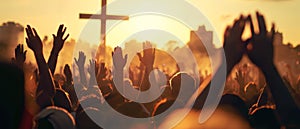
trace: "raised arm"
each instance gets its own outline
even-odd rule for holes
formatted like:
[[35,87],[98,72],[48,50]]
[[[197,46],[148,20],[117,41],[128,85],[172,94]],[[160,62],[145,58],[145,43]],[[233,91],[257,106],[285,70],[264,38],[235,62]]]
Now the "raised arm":
[[278,72],[274,64],[274,52],[273,41],[275,30],[275,28],[274,23],[270,32],[267,31],[264,17],[260,14],[258,13],[256,14],[259,28],[259,33],[255,33],[254,29],[254,25],[253,25],[251,16],[249,16],[249,21],[251,25],[250,24],[251,27],[252,37],[249,44],[248,55],[252,62],[261,69],[265,76],[266,80],[267,83],[270,88],[273,97],[276,105],[276,109],[278,112],[283,123],[287,124],[288,123],[290,118],[295,118],[295,114],[297,117],[299,121],[300,114],[299,116],[299,110],[296,105],[293,99]]
[[52,74],[54,74],[57,63],[58,58],[59,54],[60,50],[61,51],[66,40],[69,36],[69,33],[64,39],[63,37],[65,33],[67,28],[62,24],[61,26],[60,24],[58,31],[57,30],[57,35],[52,34],[53,38],[53,46],[50,56],[48,60],[48,65],[50,69]]
[[64,67],[64,74],[66,78],[66,84],[71,85],[73,85],[73,78],[71,70],[69,65],[67,63]]
[[153,69],[154,62],[155,58],[155,48],[152,48],[151,42],[147,41],[143,43],[143,56],[142,53],[137,53],[140,61],[145,67],[145,69],[143,77],[140,79],[142,79],[141,86],[140,86],[142,91],[148,90],[150,87],[150,85],[149,78],[148,78],[150,73]]
[[12,63],[16,64],[19,68],[23,69],[24,63],[26,59],[26,56],[27,50],[24,51],[24,48],[22,44],[19,44],[15,49],[15,58],[12,59]]
[[31,28],[28,24],[26,30],[27,35],[26,42],[28,46],[34,53],[38,67],[39,71],[39,75],[40,77],[39,82],[36,93],[37,97],[36,99],[37,103],[42,108],[44,108],[53,104],[53,100],[52,100],[55,93],[55,88],[54,84],[50,71],[46,62],[44,58],[43,51],[43,47],[42,42],[39,36],[34,28]]
[[97,85],[96,74],[96,70],[95,69],[96,65],[95,64],[95,60],[89,60],[89,63],[88,72],[90,76],[89,83],[88,85],[91,87],[92,86]]
[[[244,30],[246,18],[242,16],[240,18],[235,21],[232,27],[228,26],[224,34],[224,42],[223,47],[226,59],[222,60],[223,63],[227,63],[226,66],[227,66],[226,73],[227,71],[227,76],[229,75],[236,64],[239,63],[243,56],[246,50],[246,46],[245,41],[243,41],[241,37]],[[197,98],[193,107],[195,109],[201,109],[203,106],[208,95],[211,83],[208,83],[203,91]],[[222,74],[223,71],[220,69],[219,68],[215,74]],[[222,83],[226,83],[224,82],[220,82],[220,84]]]
[[227,66],[227,75],[229,75],[233,68],[237,63],[239,63],[243,56],[243,55],[246,51],[246,45],[245,41],[241,40],[243,39],[241,38],[245,27],[246,18],[242,16],[240,16],[240,18],[234,22],[233,26],[232,27],[228,26],[224,34],[224,42],[223,46],[225,54]]
[[78,60],[75,58],[74,57],[75,62],[77,65],[79,70],[80,80],[81,84],[85,86],[87,86],[87,82],[85,73],[84,68],[86,57],[84,53],[85,52],[80,51],[79,54]]
[[114,77],[113,81],[116,87],[117,86],[122,86],[123,90],[122,92],[124,92],[124,88],[123,84],[124,80],[123,81],[124,72],[124,68],[126,64],[128,55],[125,55],[125,57],[123,57],[122,48],[120,47],[116,47],[114,50],[113,54],[112,52],[113,62],[114,69],[113,72],[113,77]]
[[78,100],[74,87],[73,78],[71,70],[69,65],[67,63],[64,67],[64,74],[66,78],[66,81],[63,88],[67,93],[68,91],[69,96],[72,106],[73,109],[76,109],[78,105]]

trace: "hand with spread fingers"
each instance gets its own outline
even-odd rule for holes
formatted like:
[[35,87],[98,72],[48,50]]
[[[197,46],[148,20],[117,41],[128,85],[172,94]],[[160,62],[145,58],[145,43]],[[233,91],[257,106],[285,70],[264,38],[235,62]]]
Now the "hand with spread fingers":
[[249,58],[255,65],[261,69],[265,76],[266,82],[269,87],[276,105],[276,109],[280,118],[281,122],[285,125],[291,125],[296,124],[292,122],[299,121],[300,117],[299,115],[300,111],[295,102],[288,89],[282,79],[274,64],[274,48],[273,43],[275,31],[275,26],[273,23],[271,30],[267,31],[265,20],[263,15],[258,12],[256,14],[259,31],[258,33],[255,32],[254,27],[251,16],[248,17],[250,25],[252,36],[248,41],[247,52]]
[[12,62],[13,60],[13,64],[14,63],[21,68],[23,68],[24,63],[26,59],[26,56],[27,50],[24,51],[24,48],[22,44],[19,44],[15,49],[15,58],[13,58]]
[[69,34],[66,35],[65,38],[63,38],[67,28],[63,26],[63,24],[59,26],[57,33],[57,35],[52,34],[54,40],[53,44],[53,48],[52,51],[58,53],[60,52],[63,47],[64,44],[66,40],[69,36]]
[[224,44],[223,46],[226,58],[226,59],[228,71],[229,73],[233,67],[238,63],[239,63],[246,49],[246,45],[245,41],[242,40],[242,35],[244,31],[246,20],[247,19],[243,16],[239,16],[241,17],[237,20],[236,19],[232,27],[228,26],[226,30],[225,29],[224,40]]
[[88,69],[88,73],[90,74],[91,77],[93,75],[94,77],[95,73],[95,60],[89,60],[89,65],[87,71]]
[[85,56],[84,52],[80,51],[79,54],[79,55],[78,59],[74,58],[76,65],[77,63],[78,68],[82,70],[83,68],[84,70],[84,67],[86,59],[86,54]]
[[252,36],[249,41],[248,48],[247,52],[248,56],[254,64],[263,69],[267,67],[273,66],[274,53],[273,42],[274,35],[275,31],[275,25],[273,24],[271,29],[272,30],[268,32],[266,28],[266,25],[265,20],[263,15],[257,12],[256,14],[258,23],[259,30],[259,34],[254,31],[254,24],[253,24],[251,16],[248,16],[248,20],[249,19]]
[[25,28],[27,35],[26,42],[28,46],[34,53],[35,54],[42,54],[43,52],[43,45],[41,40],[38,34],[35,29],[36,28],[31,28],[30,24],[29,26],[28,24],[26,30]]
[[142,64],[146,66],[146,68],[152,68],[155,60],[155,48],[152,48],[152,44],[148,41],[147,41],[143,43],[143,50],[144,48],[143,52],[139,53],[137,53],[140,61],[141,61]]
[[42,109],[48,106],[54,105],[53,104],[53,98],[56,92],[55,86],[47,63],[46,62],[43,53],[43,45],[41,40],[38,34],[34,28],[31,28],[31,26],[27,25],[26,31],[27,35],[26,41],[28,46],[34,53],[38,67],[39,71],[39,81],[38,86],[36,92],[36,101],[37,103]]
[[124,69],[125,66],[127,61],[128,55],[126,54],[123,58],[122,48],[120,47],[115,47],[114,52],[112,52],[113,62],[114,68],[119,71]]
[[80,78],[80,81],[82,85],[87,86],[87,82],[85,73],[84,68],[86,58],[86,54],[85,56],[84,52],[81,51],[80,50],[78,59],[74,58],[76,65],[78,66]]
[[96,65],[95,60],[89,60],[89,64],[88,69],[87,69],[90,76],[89,85],[90,86],[92,86],[97,85],[96,76],[96,68],[95,70]]
[[58,31],[57,30],[57,35],[52,34],[53,38],[53,46],[50,57],[49,56],[48,63],[49,67],[52,73],[53,74],[54,74],[57,63],[59,52],[61,51],[66,40],[69,36],[69,33],[64,39],[63,37],[66,31],[66,26],[65,28],[63,24],[61,26],[60,24]]

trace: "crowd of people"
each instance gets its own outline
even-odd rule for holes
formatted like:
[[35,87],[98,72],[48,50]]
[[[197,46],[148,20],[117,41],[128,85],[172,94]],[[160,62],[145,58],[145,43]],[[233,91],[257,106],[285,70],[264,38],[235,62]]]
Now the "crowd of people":
[[[148,42],[143,43],[145,49],[137,55],[140,65],[136,71],[129,69],[129,77],[124,79],[124,68],[127,62],[127,55],[123,55],[122,47],[116,47],[112,53],[113,68],[108,68],[105,63],[95,60],[90,60],[87,68],[85,52],[79,52],[79,56],[75,59],[75,65],[71,66],[66,64],[63,69],[63,74],[55,73],[58,58],[65,58],[58,56],[69,36],[64,25],[60,25],[56,35],[53,35],[53,47],[48,61],[44,58],[43,49],[43,43],[35,29],[28,25],[25,30],[27,35],[26,42],[29,49],[33,51],[38,68],[29,70],[28,66],[25,62],[27,52],[21,44],[15,48],[15,58],[9,63],[1,63],[1,87],[3,92],[0,97],[2,101],[0,108],[1,128],[10,129],[94,129],[103,128],[98,122],[113,128],[165,128],[181,114],[188,102],[199,89],[203,88],[201,93],[196,96],[190,111],[174,128],[199,128],[254,129],[275,129],[279,128],[300,129],[299,91],[300,87],[298,82],[298,89],[291,88],[290,83],[279,74],[274,63],[274,49],[273,42],[275,30],[275,24],[268,32],[263,15],[257,12],[257,23],[253,23],[251,16],[242,16],[236,20],[232,26],[228,26],[224,33],[224,42],[223,47],[226,59],[222,59],[222,63],[226,63],[226,76],[230,75],[234,68],[241,60],[243,56],[247,56],[250,60],[261,72],[266,78],[258,84],[247,77],[247,64],[237,69],[236,78],[226,82],[226,86],[234,82],[238,84],[239,88],[224,93],[217,108],[209,119],[203,123],[199,123],[198,118],[201,112],[211,86],[210,81],[216,76],[206,77],[207,83],[203,82],[198,86],[197,77],[181,71],[179,66],[175,74],[165,74],[159,72],[153,76],[153,71],[157,68],[154,64],[157,50]],[[140,103],[136,100],[142,100],[145,96],[134,93],[151,89],[154,85],[158,86],[157,92],[162,94],[150,102]],[[112,115],[114,111],[133,118],[150,118],[148,123],[126,123],[126,121],[119,121]],[[248,40],[241,40],[246,24],[250,24],[251,36]],[[152,119],[169,109],[172,105],[176,105],[170,115],[156,119]],[[90,114],[101,114],[96,121],[90,117]],[[74,72],[75,67],[80,77],[75,77]],[[221,74],[223,69],[218,69],[214,74]],[[259,27],[259,33],[254,30],[255,24]],[[26,90],[25,85],[30,85],[31,90]],[[147,96],[153,96],[151,92],[147,92]],[[133,96],[129,97],[122,94],[126,93]],[[107,105],[111,109],[105,109]],[[184,95],[179,94],[184,91]]]

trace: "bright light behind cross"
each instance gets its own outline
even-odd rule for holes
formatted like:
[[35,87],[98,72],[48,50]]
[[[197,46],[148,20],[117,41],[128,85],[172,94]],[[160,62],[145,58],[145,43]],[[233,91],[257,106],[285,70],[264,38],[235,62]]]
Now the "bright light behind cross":
[[[137,6],[135,9],[128,9],[128,15],[131,19],[125,22],[119,21],[115,21],[107,24],[107,45],[114,47],[119,46],[123,46],[123,44],[127,39],[133,35],[138,35],[137,33],[153,30],[158,30],[166,32],[175,37],[182,43],[186,43],[188,41],[190,30],[193,30],[200,25],[205,25],[208,29],[213,29],[210,23],[202,13],[196,8],[184,1],[180,0],[174,0],[171,4],[169,0],[160,0],[146,1],[136,0],[128,1],[118,0],[120,1],[115,1],[108,5],[112,9],[126,9],[126,4],[133,4]],[[226,74],[226,63],[218,64],[220,59],[225,57],[223,50],[218,51],[219,57],[212,56],[212,53],[217,53],[207,50],[207,52],[210,58],[213,76],[215,76],[211,82],[211,85],[209,93],[200,116],[200,122],[206,121],[215,109],[221,97],[219,93],[223,91]],[[136,118],[127,116],[116,111],[106,103],[103,105],[97,105],[103,112],[99,112],[100,114],[87,113],[93,121],[103,128],[112,128],[119,127],[130,128],[130,125],[139,124],[144,124],[148,127],[152,127],[153,123],[149,122],[150,118]],[[99,39],[99,25],[89,21],[83,30],[79,39],[83,39],[94,40],[98,43],[97,39]],[[186,50],[184,54],[189,55],[190,59],[180,60],[176,60],[177,59],[176,55],[169,54],[178,62],[185,62],[189,61],[195,63],[195,59],[188,47],[185,47]],[[153,119],[160,120],[161,116],[166,116],[173,111],[179,102],[176,100],[173,105],[164,112],[158,115],[153,117]],[[183,119],[188,112],[188,109],[187,112],[179,117],[182,117],[169,126],[171,128],[176,125],[179,121]],[[149,96],[146,100],[136,101],[136,103],[143,102],[148,102],[156,98],[156,96]],[[180,89],[178,97],[186,96],[186,92],[184,91],[180,85]],[[157,38],[158,42],[162,41],[173,40],[171,39],[163,39],[170,37],[164,36]],[[146,36],[140,36],[140,40],[147,40],[152,41]],[[194,100],[191,101],[190,105],[186,105],[185,108],[191,109]],[[105,123],[102,118],[104,117],[111,121]],[[216,72],[219,67],[219,74],[214,75]],[[202,43],[207,48],[208,44]],[[96,105],[98,102],[90,102]],[[82,104],[83,107],[90,106]],[[112,80],[120,82],[121,80]],[[129,59],[126,63],[130,63]],[[210,105],[209,109],[206,105]],[[181,70],[181,65],[178,66]],[[77,56],[77,53],[73,54]],[[195,77],[199,79],[199,76]],[[181,82],[182,85],[185,82]]]

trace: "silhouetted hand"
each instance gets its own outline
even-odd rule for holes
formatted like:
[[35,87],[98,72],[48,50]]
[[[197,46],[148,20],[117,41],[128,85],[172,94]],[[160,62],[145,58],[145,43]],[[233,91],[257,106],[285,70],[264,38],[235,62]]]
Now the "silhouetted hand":
[[155,48],[152,48],[152,44],[148,41],[147,41],[143,43],[143,57],[141,53],[137,53],[140,61],[141,61],[141,63],[145,65],[147,68],[152,67],[153,67],[154,62],[155,58]]
[[22,68],[24,63],[26,59],[26,56],[27,50],[24,51],[24,48],[22,44],[19,44],[15,49],[15,58],[13,58],[13,63],[15,63],[17,65]]
[[247,48],[248,57],[253,63],[261,69],[265,76],[267,85],[269,86],[273,98],[276,105],[276,109],[280,118],[281,123],[284,125],[295,124],[294,121],[299,121],[300,117],[299,115],[300,111],[292,97],[287,87],[281,77],[274,64],[274,51],[273,42],[275,30],[275,25],[273,24],[270,32],[267,31],[264,16],[257,12],[256,14],[259,31],[259,33],[255,33],[254,28],[254,24],[253,24],[251,16],[248,17],[250,25],[252,36],[249,41]]
[[66,40],[69,36],[69,34],[67,34],[67,35],[64,39],[63,37],[65,33],[67,28],[63,26],[63,24],[59,26],[57,33],[57,35],[52,34],[53,38],[54,39],[52,52],[59,53],[63,47],[64,44]]
[[85,73],[84,69],[85,71],[84,67],[86,58],[86,54],[85,56],[84,52],[80,51],[79,54],[78,61],[75,57],[74,59],[77,66],[78,66],[80,78],[80,81],[82,85],[87,86],[87,82]]
[[67,63],[64,67],[64,74],[66,78],[67,82],[67,84],[72,84],[72,75],[70,67]]
[[241,39],[245,27],[246,17],[245,19],[242,15],[238,20],[235,21],[232,27],[228,26],[226,30],[225,29],[224,40],[224,50],[226,58],[227,64],[227,68],[232,69],[241,59],[246,49],[246,45],[242,39],[242,37]]
[[267,32],[266,27],[264,16],[257,12],[256,14],[258,22],[259,29],[259,33],[255,33],[254,28],[254,27],[251,16],[248,16],[248,18],[250,22],[251,31],[252,35],[252,38],[251,38],[247,48],[248,48],[247,52],[249,57],[253,63],[257,65],[258,67],[262,68],[262,70],[268,67],[273,66],[273,57],[274,59],[273,50],[273,41],[275,30],[275,25],[273,24],[270,32]]
[[[150,73],[153,69],[153,67],[155,59],[155,48],[153,48],[151,43],[148,41],[147,41],[143,43],[143,51],[142,53],[137,53],[140,61],[141,63],[142,64],[143,64],[145,68],[141,75],[142,78],[140,79],[142,80],[141,83],[141,91],[144,91],[149,89],[151,85],[148,76],[149,78]],[[143,53],[143,56],[142,54]]]
[[75,62],[77,65],[79,69],[83,70],[84,68],[86,58],[86,54],[85,56],[84,52],[80,51],[79,54],[78,60],[75,58],[74,57]]
[[29,48],[36,54],[42,54],[43,50],[43,47],[42,42],[39,36],[34,28],[30,28],[32,27],[29,25],[27,25],[26,31],[27,35],[26,42]]
[[30,27],[28,24],[26,30],[27,36],[26,41],[29,48],[33,51],[38,65],[39,73],[39,81],[38,86],[36,92],[36,101],[37,103],[41,108],[42,109],[48,106],[53,105],[53,98],[55,94],[56,91],[54,83],[50,72],[47,64],[44,57],[43,52],[43,46],[42,42],[35,29]]
[[88,69],[87,69],[90,76],[89,85],[90,87],[96,85],[97,85],[96,74],[96,65],[95,60],[89,60],[89,64]]
[[66,39],[69,37],[69,33],[64,39],[63,37],[66,30],[67,29],[63,26],[65,25],[60,25],[56,36],[53,34],[52,33],[53,37],[53,46],[50,57],[49,57],[48,61],[48,65],[50,69],[52,74],[54,74],[57,63],[58,57],[58,55],[61,50],[62,49]]
[[95,60],[89,60],[88,73],[89,73],[91,77],[95,77]]
[[[231,71],[236,64],[239,63],[243,56],[243,55],[246,51],[246,43],[242,40],[242,36],[245,26],[246,18],[245,18],[241,15],[239,19],[235,21],[232,27],[228,26],[225,31],[224,36],[224,42],[223,47],[225,54],[227,70],[227,77],[230,75]],[[218,80],[216,85],[222,86],[226,83],[226,79],[222,80],[222,79],[219,80],[218,76],[212,76],[212,78],[210,82],[201,84],[201,87],[204,86],[205,88],[198,96],[193,107],[193,108],[198,110],[204,108],[205,108],[205,100],[207,100],[207,96],[211,93],[209,93],[211,86],[211,81],[215,79],[217,79]],[[216,75],[224,74],[221,66],[220,68],[218,68],[215,74]],[[219,88],[219,93],[214,95],[217,99],[217,95],[220,93],[222,94],[220,89]],[[216,108],[212,106],[211,106],[210,108]],[[210,111],[208,111],[208,113],[213,113]],[[221,61],[225,62],[224,60]]]
[[127,53],[123,59],[123,57],[122,48],[120,47],[115,47],[114,52],[112,52],[112,53],[114,68],[119,71],[122,70],[123,70],[124,66],[125,66],[127,61],[128,56]]

